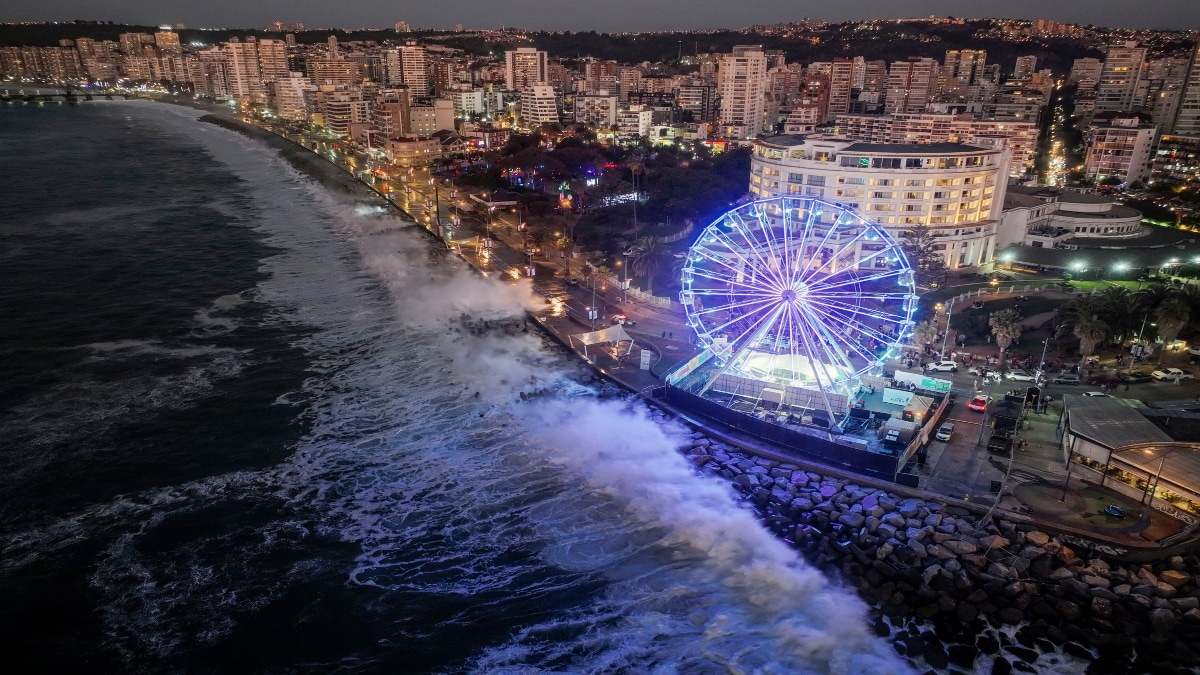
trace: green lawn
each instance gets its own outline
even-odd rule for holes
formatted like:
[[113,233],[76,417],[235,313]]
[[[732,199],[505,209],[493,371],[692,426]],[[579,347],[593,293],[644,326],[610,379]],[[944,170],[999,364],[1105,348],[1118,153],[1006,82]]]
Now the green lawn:
[[[990,333],[988,318],[993,312],[1014,308],[1017,303],[1016,297],[1007,297],[999,300],[983,300],[985,306],[981,309],[974,309],[968,304],[955,309],[951,317],[951,328],[975,337],[982,337]],[[1024,318],[1048,312],[1052,312],[1068,300],[1058,298],[1048,298],[1032,294],[1022,305],[1020,311]]]

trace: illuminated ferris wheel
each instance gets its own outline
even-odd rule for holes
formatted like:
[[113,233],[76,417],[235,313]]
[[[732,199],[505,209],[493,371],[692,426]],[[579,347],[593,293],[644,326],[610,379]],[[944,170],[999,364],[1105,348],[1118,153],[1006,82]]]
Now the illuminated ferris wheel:
[[724,367],[731,367],[741,375],[781,385],[852,396],[864,375],[877,373],[885,360],[895,356],[897,348],[912,331],[917,302],[912,271],[899,244],[885,230],[848,207],[813,198],[777,197],[733,208],[708,226],[691,248],[683,269],[681,298],[691,329]]

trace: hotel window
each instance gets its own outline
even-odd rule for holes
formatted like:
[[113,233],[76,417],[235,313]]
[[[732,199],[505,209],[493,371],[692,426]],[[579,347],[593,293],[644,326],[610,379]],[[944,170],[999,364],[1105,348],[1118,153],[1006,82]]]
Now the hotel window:
[[871,199],[893,199],[893,193],[891,192],[871,192]]
[[929,185],[929,181],[925,179],[908,179],[906,182],[906,186],[911,187],[923,187]]
[[788,173],[788,182],[793,183],[803,183],[804,174],[796,173]]
[[814,186],[825,186],[825,176],[821,175],[809,175],[808,177],[807,184]]

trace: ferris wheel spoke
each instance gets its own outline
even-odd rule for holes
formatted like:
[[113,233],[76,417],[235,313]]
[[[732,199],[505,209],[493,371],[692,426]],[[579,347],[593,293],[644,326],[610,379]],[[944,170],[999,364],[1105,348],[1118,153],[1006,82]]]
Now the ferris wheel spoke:
[[706,288],[702,288],[690,291],[693,295],[704,296],[735,296],[776,297],[768,291],[761,290],[753,291],[735,291],[726,289]]
[[[858,322],[841,317],[834,317],[817,307],[811,307],[810,310],[814,315],[818,314],[827,318],[827,321],[840,324],[846,333],[842,336],[842,342],[849,347],[870,364],[875,362],[879,359],[865,347],[854,335],[855,330],[861,333]],[[820,317],[813,316],[818,322],[825,325],[826,321],[819,321]]]
[[[817,382],[817,389],[823,392],[827,386],[834,384],[835,378],[831,377],[825,360],[817,356],[822,349],[814,344],[816,335],[815,331],[808,321],[802,321],[800,335],[813,375]],[[825,377],[823,382],[821,375],[823,371]],[[825,398],[827,407],[829,406],[828,399]]]
[[[822,269],[826,267],[832,262],[841,258],[844,253],[852,249],[854,245],[865,237],[869,231],[867,228],[863,228],[860,232],[838,250],[837,252],[830,256],[816,268],[811,268],[808,273],[802,280],[806,282],[818,273]],[[849,269],[858,269],[858,262],[854,265],[849,267]]]
[[739,280],[734,276],[726,276],[718,272],[706,270],[693,270],[693,276],[698,276],[702,278],[742,288],[767,294],[769,294],[774,290],[777,294],[779,289],[764,288],[760,285],[756,286],[743,280]]
[[773,301],[769,298],[767,299],[747,301],[743,302],[726,304],[713,307],[707,307],[694,313],[695,316],[701,316],[722,311],[729,311],[735,309],[739,309],[753,305],[759,305]]
[[824,298],[822,303],[828,306],[869,315],[876,319],[883,320],[890,320],[896,323],[903,323],[909,320],[907,316],[900,314],[894,314],[888,311],[857,305],[849,304],[841,300],[830,298]]
[[835,283],[828,283],[823,286],[827,289],[844,287],[853,284],[857,284],[880,280],[895,276],[901,276],[905,274],[907,270],[899,269],[888,270],[863,277],[857,277]]
[[[746,268],[763,272],[764,276],[771,276],[768,266],[757,255],[751,256],[746,253],[757,254],[753,247],[741,245],[729,238],[722,232],[714,230],[710,233],[720,241],[728,252],[739,260]],[[714,260],[738,273],[745,274],[747,270],[740,270],[723,260]],[[735,224],[734,229],[739,229]]]
[[858,312],[852,308],[850,315],[842,315],[829,306],[823,307],[811,306],[812,310],[828,318],[829,320],[843,325],[849,337],[855,331],[878,342],[891,343],[895,337],[875,328],[857,318]]
[[766,317],[770,316],[771,312],[763,312],[769,307],[761,307],[753,311],[730,320],[720,325],[709,328],[704,328],[709,335],[719,332],[732,325],[747,318],[749,316],[753,316],[757,314],[761,314],[760,318],[751,325],[750,329],[746,331],[747,335],[751,333],[755,327],[759,325]]
[[808,318],[810,322],[824,338],[821,342],[833,365],[841,367],[852,374],[857,371],[850,359],[841,346],[845,340],[845,336],[839,336],[813,314],[809,307],[801,305],[800,309]]
[[[750,228],[738,213],[737,220],[741,226],[736,228],[745,242],[745,252],[761,263],[755,266],[762,269],[769,275],[773,277],[776,284],[781,288],[785,287],[784,280],[777,269],[772,269],[770,256],[764,258],[762,249],[766,242],[760,242],[750,234]],[[775,267],[778,268],[779,261],[775,259]],[[767,245],[768,253],[770,250],[769,244]]]

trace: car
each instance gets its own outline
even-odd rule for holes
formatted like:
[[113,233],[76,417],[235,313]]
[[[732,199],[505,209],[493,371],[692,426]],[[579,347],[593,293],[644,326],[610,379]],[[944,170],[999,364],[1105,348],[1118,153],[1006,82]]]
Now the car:
[[940,441],[949,442],[953,436],[954,426],[952,423],[947,422],[940,426],[936,434],[935,438]]
[[973,366],[967,370],[969,374],[989,379],[994,379],[998,381],[1001,377],[999,372],[991,367],[983,366]]
[[1033,382],[1037,379],[1035,375],[1022,370],[1015,370],[1008,373],[1008,379],[1021,382]]
[[1149,374],[1142,372],[1144,373],[1131,373],[1120,376],[1120,381],[1125,384],[1139,384],[1153,381],[1153,378]]
[[982,301],[976,301],[972,303],[971,308],[974,309],[978,310],[979,309],[983,309],[985,305]]
[[1170,381],[1186,379],[1193,379],[1193,375],[1178,368],[1165,368],[1165,369],[1152,372],[1151,377],[1157,381]]
[[572,277],[565,280],[566,285],[571,286],[578,286],[580,282],[578,278]]
[[989,400],[987,396],[976,396],[969,402],[968,402],[966,407],[970,410],[978,412],[984,412],[987,408]]
[[953,373],[958,371],[957,362],[947,360],[945,361],[932,362],[925,365],[925,370],[933,372],[951,372]]
[[1118,518],[1124,518],[1127,514],[1126,510],[1114,504],[1109,504],[1104,509],[1105,514]]
[[1069,374],[1065,374],[1057,377],[1052,380],[1053,384],[1068,385],[1072,386],[1077,385],[1082,381],[1079,375]]
[[1103,392],[1095,391],[1089,391],[1081,394],[1086,397],[1109,397],[1109,395]]
[[627,321],[627,315],[623,313],[619,313],[612,316],[612,323],[616,324],[625,325]]

